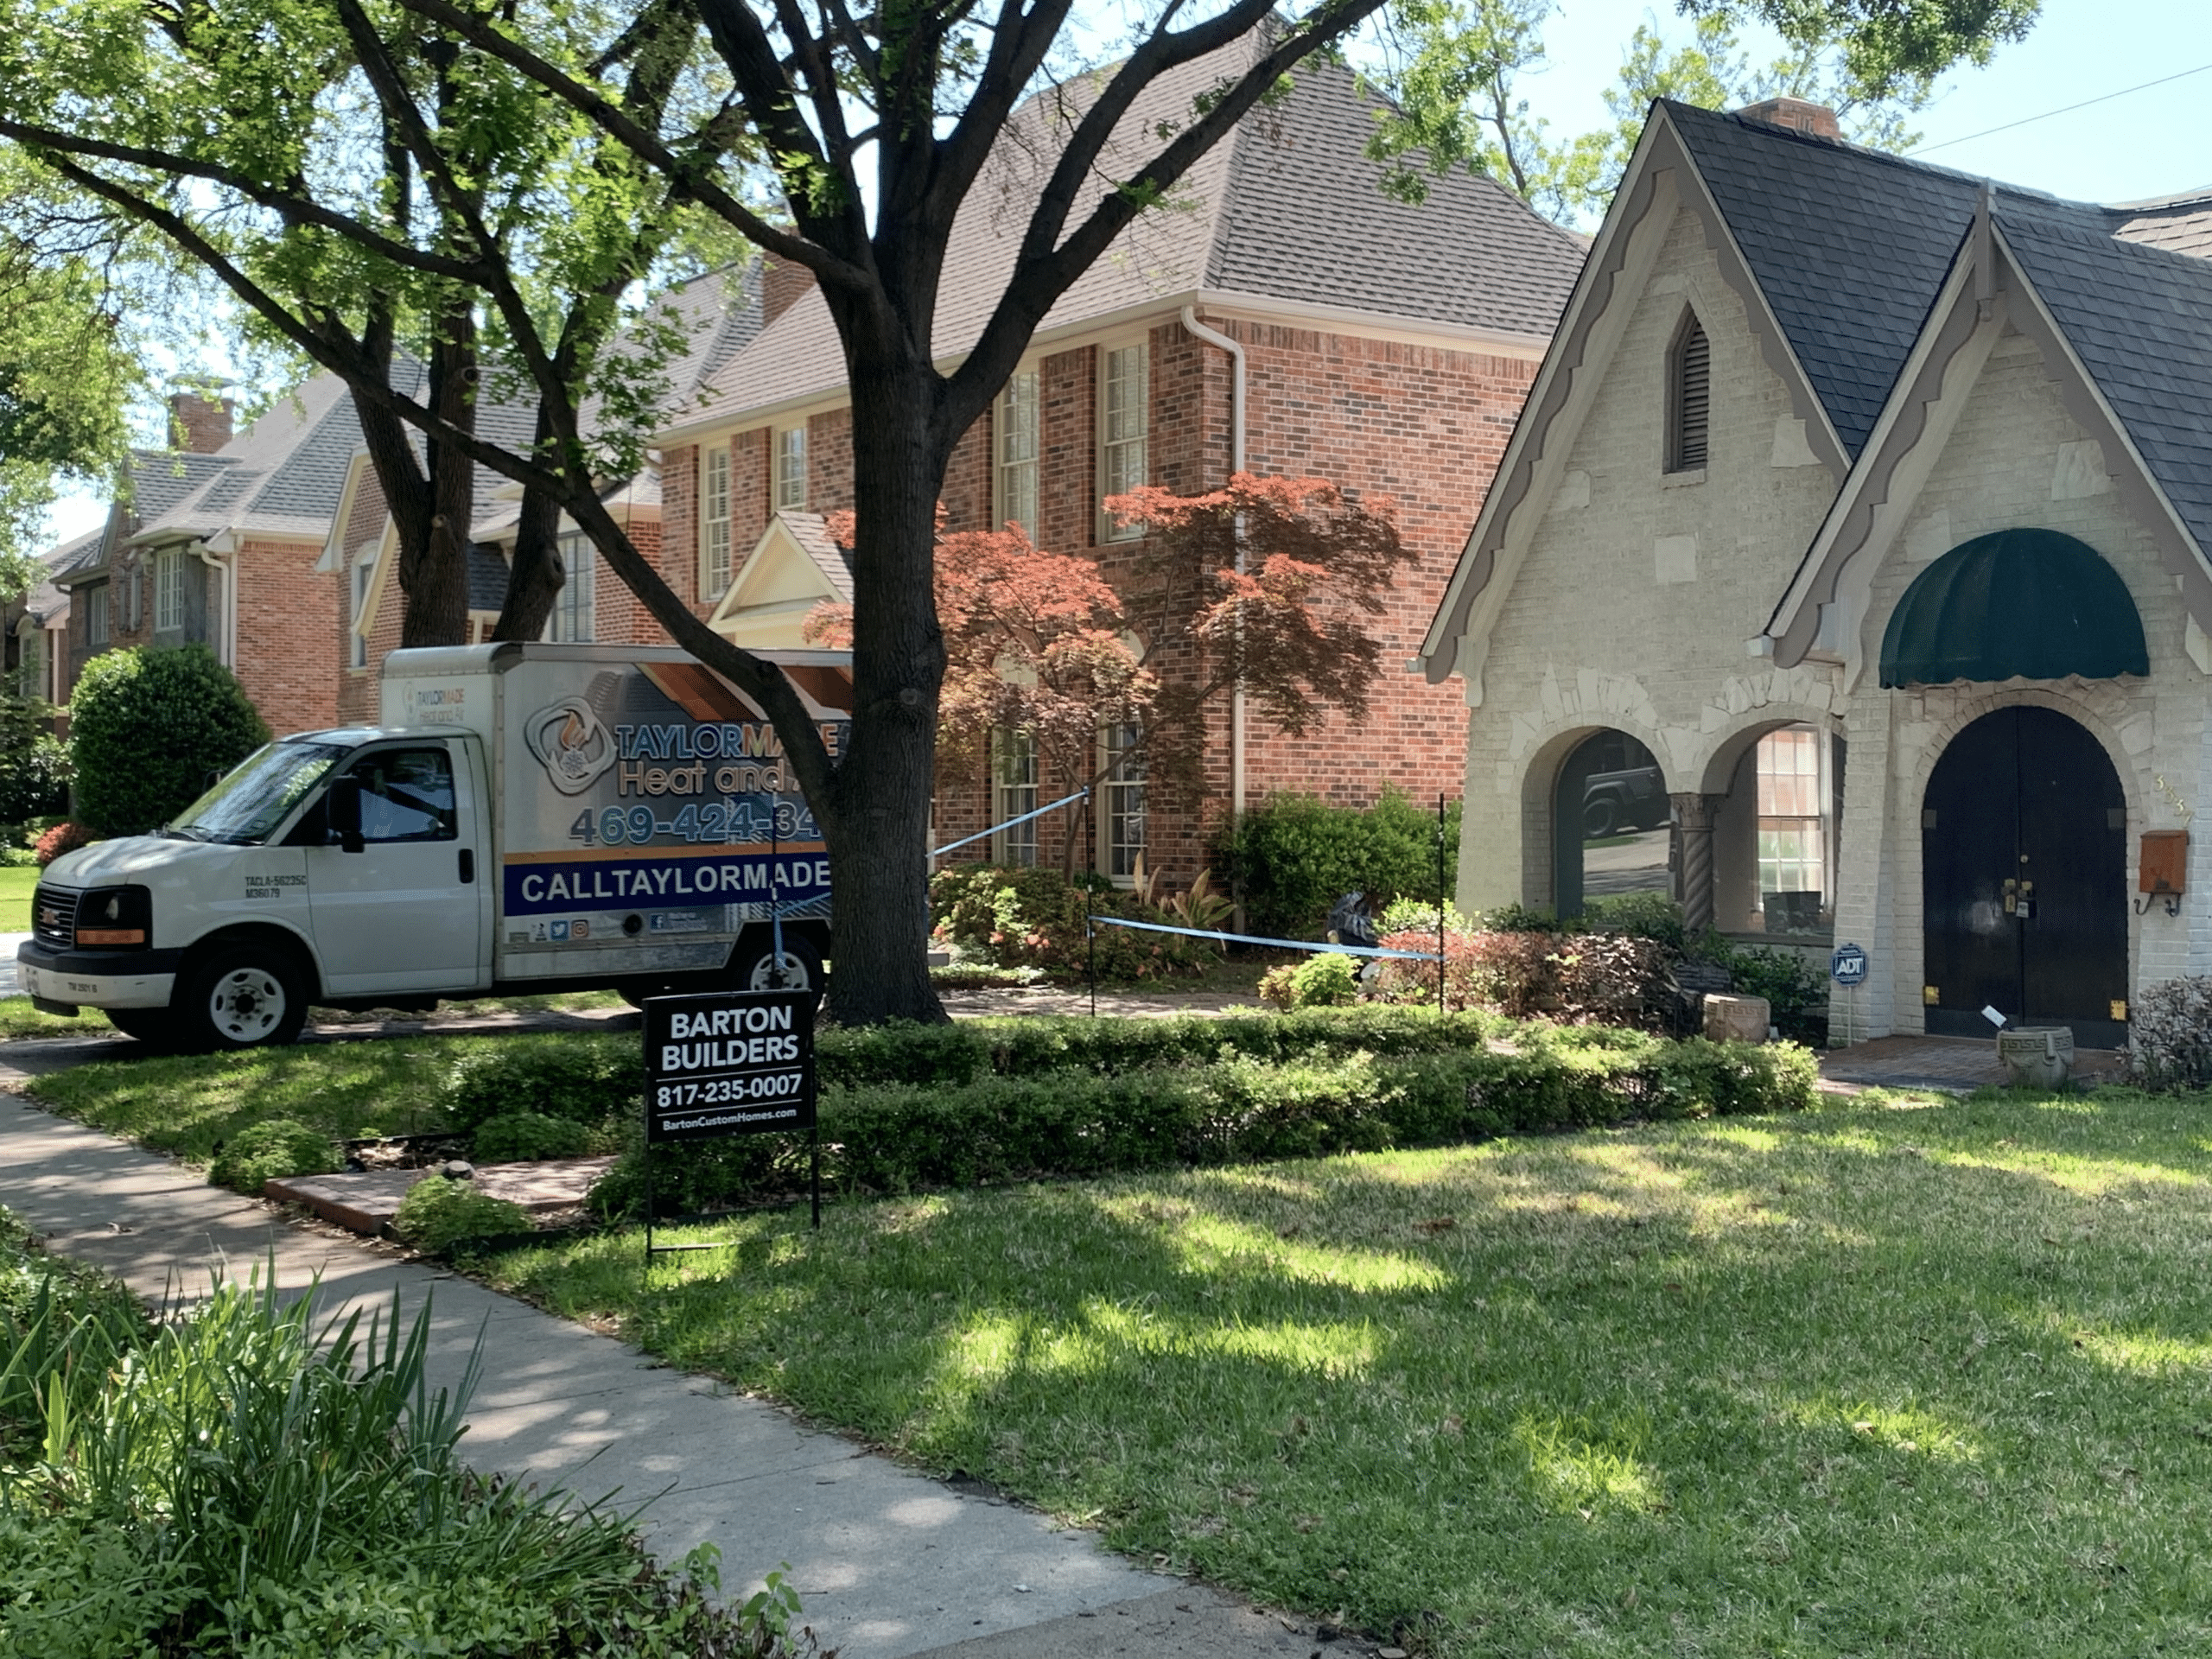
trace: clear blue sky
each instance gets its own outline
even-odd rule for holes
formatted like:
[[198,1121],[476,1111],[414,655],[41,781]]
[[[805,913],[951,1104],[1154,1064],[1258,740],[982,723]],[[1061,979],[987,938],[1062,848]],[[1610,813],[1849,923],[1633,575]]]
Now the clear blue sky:
[[[2042,18],[2025,41],[2000,48],[1988,67],[1953,74],[1937,101],[1915,123],[1929,147],[2212,62],[2212,4],[2204,0],[2046,0]],[[2075,199],[2121,202],[2212,186],[2212,67],[2205,73],[1988,137],[1926,150],[1929,161]],[[1599,95],[1618,74],[1621,46],[1638,22],[1651,19],[1672,41],[1688,37],[1688,26],[1665,4],[1646,0],[1565,0],[1547,31],[1549,67],[1522,85],[1534,109],[1563,134],[1597,127],[1608,119]],[[94,499],[73,496],[54,515],[57,540],[92,527],[104,511]]]
[[[2202,0],[2044,0],[2042,17],[2025,41],[1999,48],[1986,68],[1960,71],[1915,124],[1929,147],[2200,66],[2212,66],[2212,6]],[[1993,136],[1927,150],[1929,161],[2075,199],[2119,201],[2177,194],[2212,184],[2212,70]],[[1688,25],[1662,0],[1563,0],[1546,34],[1551,65],[1523,86],[1534,110],[1566,132],[1601,125],[1606,114],[1599,95],[1618,73],[1620,44],[1640,21],[1654,21],[1671,41],[1688,38]]]

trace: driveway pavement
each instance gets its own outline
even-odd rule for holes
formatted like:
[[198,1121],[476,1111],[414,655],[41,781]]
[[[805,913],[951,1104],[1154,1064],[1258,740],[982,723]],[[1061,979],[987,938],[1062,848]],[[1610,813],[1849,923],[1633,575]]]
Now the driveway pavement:
[[[0,1198],[58,1251],[104,1267],[149,1297],[206,1286],[212,1266],[273,1273],[288,1289],[320,1279],[324,1308],[340,1310],[433,1306],[435,1381],[456,1383],[480,1339],[483,1366],[463,1450],[474,1466],[632,1506],[653,1499],[642,1523],[649,1548],[671,1561],[706,1539],[719,1545],[731,1586],[788,1560],[817,1634],[849,1659],[931,1654],[962,1659],[1067,1659],[1092,1655],[1284,1659],[1316,1651],[1313,1626],[1251,1609],[1201,1586],[1148,1573],[1102,1548],[1093,1537],[984,1494],[958,1491],[710,1380],[675,1372],[633,1348],[379,1247],[342,1240],[202,1181],[197,1172],[37,1109],[16,1094],[0,1091]],[[6,1044],[0,1058],[20,1064],[36,1049],[57,1065],[124,1043]]]

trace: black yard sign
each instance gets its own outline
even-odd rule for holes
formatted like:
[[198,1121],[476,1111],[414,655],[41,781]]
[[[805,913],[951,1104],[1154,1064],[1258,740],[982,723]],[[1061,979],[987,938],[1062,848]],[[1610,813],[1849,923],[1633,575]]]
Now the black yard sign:
[[[817,1130],[817,1082],[813,1027],[820,993],[813,988],[672,995],[648,999],[644,1005],[645,1135],[648,1145],[761,1133]],[[667,1249],[720,1248],[716,1246],[655,1247],[652,1243],[652,1196],[650,1185],[652,1160],[647,1157],[647,1254]],[[814,1224],[819,1225],[818,1140],[812,1161]]]

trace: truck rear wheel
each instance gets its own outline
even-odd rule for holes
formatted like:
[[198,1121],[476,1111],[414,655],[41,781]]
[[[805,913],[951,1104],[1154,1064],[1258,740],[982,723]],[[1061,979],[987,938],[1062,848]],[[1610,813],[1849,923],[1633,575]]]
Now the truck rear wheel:
[[213,951],[190,976],[179,1009],[179,1039],[187,1046],[200,1050],[280,1046],[295,1042],[305,1023],[308,1003],[302,975],[288,956],[264,945],[241,944]]
[[[810,939],[803,934],[785,933],[782,957],[783,988],[791,989],[820,989],[824,982],[821,955]],[[774,974],[776,964],[773,949],[765,939],[756,944],[749,941],[733,960],[734,988],[741,990],[764,990],[775,988]]]

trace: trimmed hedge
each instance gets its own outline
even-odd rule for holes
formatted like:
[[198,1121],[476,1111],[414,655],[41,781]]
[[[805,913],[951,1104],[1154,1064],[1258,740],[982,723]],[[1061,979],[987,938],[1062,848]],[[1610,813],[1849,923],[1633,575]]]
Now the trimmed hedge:
[[[844,1190],[876,1192],[1049,1178],[1077,1178],[1178,1164],[1222,1164],[1458,1142],[1512,1132],[1580,1127],[1630,1120],[1797,1109],[1811,1104],[1818,1071],[1812,1054],[1793,1046],[1723,1045],[1610,1030],[1523,1028],[1510,1045],[1330,1052],[1326,1046],[1271,1058],[1225,1047],[1217,1058],[1101,1072],[1075,1067],[1014,1075],[996,1071],[959,1082],[882,1081],[824,1087],[820,1110],[824,1181]],[[805,1181],[807,1143],[794,1135],[658,1147],[651,1152],[657,1208],[667,1215],[795,1192]],[[629,1151],[592,1194],[593,1206],[613,1216],[642,1212],[645,1152],[632,1132]]]

